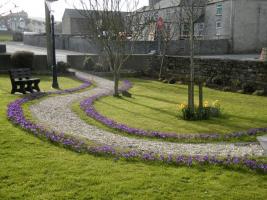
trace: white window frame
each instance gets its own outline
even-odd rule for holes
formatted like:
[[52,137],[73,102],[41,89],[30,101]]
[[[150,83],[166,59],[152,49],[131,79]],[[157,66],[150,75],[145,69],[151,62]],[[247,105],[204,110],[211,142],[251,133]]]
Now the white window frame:
[[216,15],[218,16],[222,16],[223,12],[223,5],[224,4],[220,3],[216,5]]
[[217,36],[221,35],[222,24],[222,20],[221,19],[217,19],[219,20],[216,20],[216,34]]

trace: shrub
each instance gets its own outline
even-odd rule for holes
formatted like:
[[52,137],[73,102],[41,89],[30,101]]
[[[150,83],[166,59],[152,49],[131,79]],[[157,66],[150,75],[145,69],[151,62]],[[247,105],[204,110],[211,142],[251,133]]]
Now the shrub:
[[169,79],[168,83],[171,84],[175,84],[176,83],[176,79],[174,78],[170,78],[172,79]]
[[227,86],[225,86],[225,88],[224,86],[222,90],[227,92],[230,91],[231,91],[231,87]]
[[100,63],[96,63],[94,67],[94,71],[97,72],[108,72],[109,70],[109,68],[104,66],[104,65]]
[[71,68],[70,64],[62,61],[58,62],[57,63],[57,72],[60,73],[66,73],[68,68]]
[[93,57],[87,56],[84,60],[83,65],[83,69],[86,70],[94,70],[96,64],[95,63],[92,58]]
[[223,84],[223,78],[220,76],[216,76],[212,78],[212,83],[218,85],[218,86],[222,86]]
[[211,107],[207,101],[204,103],[204,107],[197,107],[197,105],[194,111],[193,111],[185,104],[180,104],[179,107],[182,113],[182,118],[185,120],[207,120],[211,118],[212,117],[220,117],[221,113],[221,109],[220,104],[218,100],[216,100]]
[[11,60],[11,61],[14,67],[17,68],[32,68],[33,61],[34,57],[34,53],[26,51],[18,51],[13,54],[12,53]]
[[264,90],[256,90],[253,94],[253,95],[260,96],[264,96],[265,93]]
[[240,80],[238,79],[235,79],[231,80],[231,82],[232,87],[236,88],[235,89],[243,87],[242,86],[242,84]]
[[256,89],[255,84],[251,83],[244,83],[242,86],[242,88],[244,92],[244,93],[251,94],[254,92],[255,92]]

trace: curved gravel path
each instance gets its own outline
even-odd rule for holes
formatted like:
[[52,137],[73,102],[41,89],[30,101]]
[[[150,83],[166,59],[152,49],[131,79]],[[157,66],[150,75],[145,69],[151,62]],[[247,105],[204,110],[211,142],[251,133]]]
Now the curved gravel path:
[[262,156],[264,152],[260,145],[256,143],[246,144],[226,144],[222,143],[202,144],[184,144],[160,141],[151,141],[143,139],[131,138],[102,130],[94,126],[88,124],[79,118],[76,114],[71,111],[71,104],[76,101],[80,101],[84,98],[97,94],[105,93],[113,90],[113,81],[108,80],[85,73],[80,72],[75,70],[77,76],[93,81],[97,86],[93,89],[81,93],[52,97],[46,99],[30,107],[31,112],[38,122],[54,131],[67,133],[76,136],[83,137],[102,145],[109,145],[114,147],[127,148],[157,153],[192,155],[204,155],[225,156],[229,155],[234,156],[242,156],[249,155]]

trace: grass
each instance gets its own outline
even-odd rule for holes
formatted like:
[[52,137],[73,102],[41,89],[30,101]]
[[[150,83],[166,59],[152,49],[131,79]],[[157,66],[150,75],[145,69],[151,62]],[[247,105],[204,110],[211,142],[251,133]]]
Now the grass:
[[12,37],[12,35],[6,34],[2,34],[4,35],[0,35],[0,42],[12,41],[10,40],[14,39]]
[[121,98],[105,97],[95,103],[95,107],[101,114],[121,123],[127,124],[128,126],[148,130],[155,130],[164,132],[187,133],[216,133],[225,134],[245,130],[252,128],[267,127],[267,109],[263,109],[267,106],[267,98],[263,97],[240,94],[213,90],[214,89],[204,88],[204,98],[210,102],[217,100],[220,100],[223,111],[223,116],[220,118],[213,118],[209,120],[197,121],[186,121],[180,118],[181,114],[178,110],[178,104],[187,102],[187,86],[178,84],[174,85],[164,84],[160,82],[148,80],[132,79],[134,86],[130,91],[133,94],[133,98]]
[[[261,199],[265,199],[267,194],[267,176],[245,171],[232,171],[218,167],[189,168],[183,167],[178,168],[171,166],[155,164],[147,164],[136,162],[115,161],[111,158],[97,157],[85,154],[76,153],[41,140],[14,126],[6,119],[6,109],[9,103],[22,95],[9,95],[9,78],[0,76],[0,156],[1,160],[0,165],[0,199],[47,199],[51,200],[70,199],[206,199],[240,199],[244,200]],[[68,78],[64,78],[60,80],[60,85],[74,87],[81,83]],[[48,78],[42,77],[42,82],[41,87],[46,90],[50,88],[51,83]]]

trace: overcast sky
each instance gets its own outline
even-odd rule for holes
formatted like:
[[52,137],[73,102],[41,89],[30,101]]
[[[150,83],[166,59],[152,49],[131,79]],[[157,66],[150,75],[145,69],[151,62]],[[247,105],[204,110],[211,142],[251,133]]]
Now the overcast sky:
[[[27,12],[29,16],[29,17],[40,18],[44,18],[44,0],[8,0],[10,1],[4,0],[0,0],[1,3],[0,4],[3,2],[9,2],[7,6],[2,7],[4,8],[0,8],[2,13],[5,12],[9,10],[13,7],[13,3],[17,5],[18,7],[16,10],[12,9],[15,11],[19,11],[23,10]],[[55,11],[54,14],[57,21],[61,21],[65,8],[72,8],[73,3],[66,3],[66,1],[64,0],[57,0],[59,1],[53,3],[52,5],[52,9]],[[140,0],[140,7],[146,5],[148,5],[148,0]],[[69,2],[76,2],[76,3],[80,0],[66,0]]]

